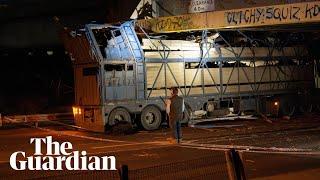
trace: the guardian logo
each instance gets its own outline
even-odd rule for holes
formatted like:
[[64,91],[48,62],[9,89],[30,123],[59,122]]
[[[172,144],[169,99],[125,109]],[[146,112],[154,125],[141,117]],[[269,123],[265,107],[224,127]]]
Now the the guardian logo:
[[[116,170],[116,158],[113,156],[105,156],[101,157],[95,156],[87,156],[87,151],[72,151],[73,148],[71,142],[65,142],[61,143],[52,140],[52,136],[48,136],[45,138],[30,138],[30,144],[34,143],[35,147],[35,151],[33,155],[26,157],[26,153],[22,151],[18,151],[13,153],[10,157],[10,166],[15,170],[78,170]],[[44,154],[41,145],[46,145],[46,151]]]

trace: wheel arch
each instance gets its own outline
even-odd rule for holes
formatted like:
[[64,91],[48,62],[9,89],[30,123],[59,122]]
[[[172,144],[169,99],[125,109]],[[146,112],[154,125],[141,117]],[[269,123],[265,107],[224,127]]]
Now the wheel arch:
[[151,106],[153,106],[158,109],[161,113],[166,111],[162,109],[161,108],[159,105],[152,103],[151,104],[147,104],[147,105],[143,107],[140,113],[142,114],[143,111],[147,108]]

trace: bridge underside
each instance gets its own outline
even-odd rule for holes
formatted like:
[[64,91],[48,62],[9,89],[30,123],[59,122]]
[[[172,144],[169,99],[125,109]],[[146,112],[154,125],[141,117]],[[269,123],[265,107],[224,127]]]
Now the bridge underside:
[[284,24],[285,28],[299,27],[307,25],[307,24],[312,26],[320,22],[320,1],[315,1],[313,2],[308,2],[291,4],[281,5],[267,6],[220,11],[215,11],[202,13],[181,15],[168,17],[162,17],[145,20],[140,20],[136,23],[151,32],[158,33],[162,33],[183,32],[188,31],[215,30],[253,29],[259,30],[271,27],[271,29],[278,28],[282,29]]

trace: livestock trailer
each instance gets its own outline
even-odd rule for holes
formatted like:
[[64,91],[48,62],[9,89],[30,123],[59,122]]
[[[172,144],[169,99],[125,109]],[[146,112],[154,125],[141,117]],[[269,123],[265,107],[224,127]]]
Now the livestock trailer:
[[[231,113],[235,114],[252,111],[263,114],[274,114],[291,115],[297,107],[307,109],[316,102],[309,101],[310,93],[315,87],[314,77],[315,59],[311,56],[308,48],[302,43],[305,33],[293,32],[288,29],[279,31],[275,29],[262,30],[260,26],[290,24],[299,23],[295,21],[278,22],[275,18],[273,21],[256,24],[251,22],[247,25],[230,25],[228,11],[222,12],[217,11],[205,13],[138,21],[129,21],[117,24],[87,24],[84,29],[74,31],[66,29],[62,34],[65,47],[73,62],[75,86],[75,104],[73,108],[76,124],[93,131],[103,132],[106,126],[112,126],[121,121],[125,121],[135,124],[139,124],[147,130],[156,130],[166,118],[164,100],[170,96],[169,89],[176,86],[179,90],[179,95],[183,97],[185,101],[186,110],[183,122],[188,122],[194,111],[205,111],[208,117],[223,117]],[[216,12],[217,18],[217,27],[211,26],[208,18],[205,27],[197,25],[203,19],[196,19],[203,16],[208,17]],[[307,23],[309,19],[305,16],[301,23]],[[305,6],[311,4],[299,3],[294,6]],[[239,29],[239,28],[255,27],[255,29]],[[287,5],[278,5],[280,7],[288,8]]]

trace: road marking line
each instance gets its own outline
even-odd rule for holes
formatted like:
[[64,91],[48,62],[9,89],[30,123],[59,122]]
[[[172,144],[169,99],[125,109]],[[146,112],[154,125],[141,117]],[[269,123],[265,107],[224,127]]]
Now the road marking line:
[[[249,133],[241,134],[227,135],[219,137],[220,136],[209,137],[205,137],[205,138],[189,140],[188,142],[200,143],[205,141],[205,143],[209,143],[222,141],[229,140],[236,140],[252,138],[257,138],[251,136],[256,135],[257,137],[261,137],[265,135],[269,135],[270,133],[276,133],[277,137],[279,135],[285,135],[289,133],[306,132],[319,131],[320,129],[319,127],[317,127],[311,126],[313,127],[309,127],[300,129],[288,129],[272,131],[264,131],[254,132],[257,134],[247,134]],[[274,136],[275,134],[270,134],[273,135]]]
[[286,148],[268,147],[248,146],[234,145],[219,145],[201,144],[197,144],[185,142],[182,145],[186,146],[195,147],[215,148],[216,149],[244,149],[247,151],[262,151],[279,152],[315,152],[311,149],[306,149],[290,148]]
[[[68,136],[80,138],[92,140],[107,142],[115,142],[124,143],[128,143],[128,141],[124,141],[116,140],[107,139],[92,137],[80,135],[72,134],[70,134],[63,132],[49,129],[37,127],[35,127],[33,128],[39,129],[44,131],[53,132],[57,134],[67,135]],[[31,127],[33,127],[32,125]]]
[[91,147],[91,149],[98,149],[112,147],[120,147],[124,146],[139,145],[152,145],[150,144],[159,145],[169,145],[169,143],[164,141],[162,142],[149,142],[133,143],[129,143],[117,145],[111,145],[103,146]]
[[156,149],[160,148],[174,146],[170,144],[167,145],[163,144],[165,145],[161,145],[161,147],[157,147],[141,148],[135,148],[131,149],[127,150],[129,149],[124,149],[111,151],[105,152],[101,152],[87,153],[88,155],[92,155],[107,154],[121,152],[126,152],[139,150],[143,150]]
[[[144,148],[140,148],[126,149],[116,150],[105,152],[88,152],[87,155],[92,155],[107,154],[119,152],[129,151],[144,150],[154,149],[166,147],[173,146],[170,144],[159,144],[161,143],[157,144],[160,146],[156,147],[152,147]],[[6,163],[10,163],[10,161],[0,161],[0,164]]]
[[[263,151],[245,150],[238,150],[239,152],[246,153],[246,152],[251,153],[271,154],[278,154],[295,155],[320,155],[320,151],[310,151],[302,152],[304,151],[299,152],[295,152],[293,151],[289,152],[285,151]],[[189,146],[181,145],[181,147],[197,149],[208,150],[215,150],[213,151],[229,150],[229,148],[224,149],[222,148],[215,148],[200,146]],[[316,158],[320,158],[318,157],[313,157]]]
[[286,154],[290,155],[288,154],[293,155],[319,155],[315,157],[312,158],[320,158],[320,151],[312,151],[308,152],[310,151],[304,152],[293,152],[295,151],[289,152],[273,151],[262,151],[248,150],[250,151],[243,150],[239,150],[239,152],[241,152],[246,153],[246,152],[250,153],[254,153],[269,154]]
[[47,121],[54,124],[56,124],[63,125],[69,127],[83,130],[89,131],[91,131],[87,129],[79,126],[67,124],[56,121]]

